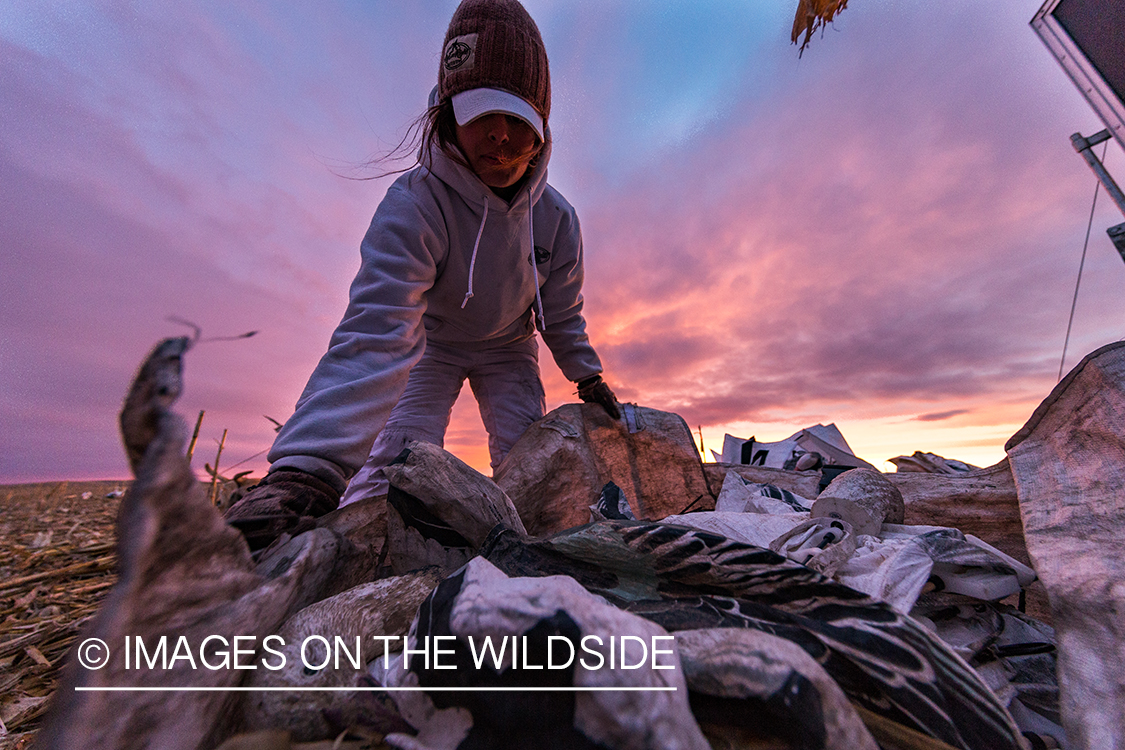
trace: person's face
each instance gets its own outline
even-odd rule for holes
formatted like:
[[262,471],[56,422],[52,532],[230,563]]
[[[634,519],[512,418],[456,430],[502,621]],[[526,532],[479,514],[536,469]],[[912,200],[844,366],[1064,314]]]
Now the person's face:
[[501,113],[491,113],[478,118],[463,126],[457,124],[456,132],[459,145],[467,158],[470,166],[484,184],[492,188],[504,188],[512,186],[524,176],[531,160],[539,150],[540,142],[534,130],[522,119]]

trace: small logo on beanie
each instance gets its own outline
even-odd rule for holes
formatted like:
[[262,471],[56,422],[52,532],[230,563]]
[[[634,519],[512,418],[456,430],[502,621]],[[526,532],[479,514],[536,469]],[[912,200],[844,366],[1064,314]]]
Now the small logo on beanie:
[[443,64],[446,72],[462,69],[470,69],[473,65],[475,48],[477,40],[477,33],[455,37],[448,42],[443,57]]

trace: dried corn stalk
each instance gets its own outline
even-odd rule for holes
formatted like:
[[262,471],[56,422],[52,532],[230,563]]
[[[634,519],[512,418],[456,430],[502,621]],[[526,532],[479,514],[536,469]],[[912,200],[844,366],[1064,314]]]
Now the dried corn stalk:
[[805,38],[800,42],[799,57],[809,43],[812,35],[816,30],[833,21],[835,16],[847,7],[847,0],[799,0],[791,36],[791,40],[795,45],[803,32]]

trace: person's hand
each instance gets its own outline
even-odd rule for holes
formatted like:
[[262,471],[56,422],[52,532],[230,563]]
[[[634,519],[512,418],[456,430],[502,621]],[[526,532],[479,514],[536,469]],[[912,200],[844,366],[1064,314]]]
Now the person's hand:
[[613,392],[599,374],[577,383],[579,399],[587,403],[595,403],[601,405],[612,419],[619,419],[621,415],[616,398]]
[[252,551],[265,548],[284,533],[297,534],[315,527],[315,518],[335,510],[339,504],[340,494],[331,485],[308,473],[290,469],[278,469],[267,474],[260,483],[246,491],[225,513],[224,518],[232,526],[242,532]]

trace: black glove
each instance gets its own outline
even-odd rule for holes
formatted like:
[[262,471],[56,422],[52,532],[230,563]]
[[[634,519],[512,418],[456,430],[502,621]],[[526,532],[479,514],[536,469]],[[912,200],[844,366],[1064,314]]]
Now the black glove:
[[232,526],[242,532],[252,551],[264,548],[284,533],[297,534],[315,527],[316,518],[335,510],[339,506],[340,493],[329,484],[306,472],[290,469],[279,469],[270,472],[255,486],[247,490],[226,512],[224,518]]
[[616,398],[613,392],[599,374],[577,383],[579,399],[587,403],[595,403],[601,405],[609,416],[615,420],[621,417]]

